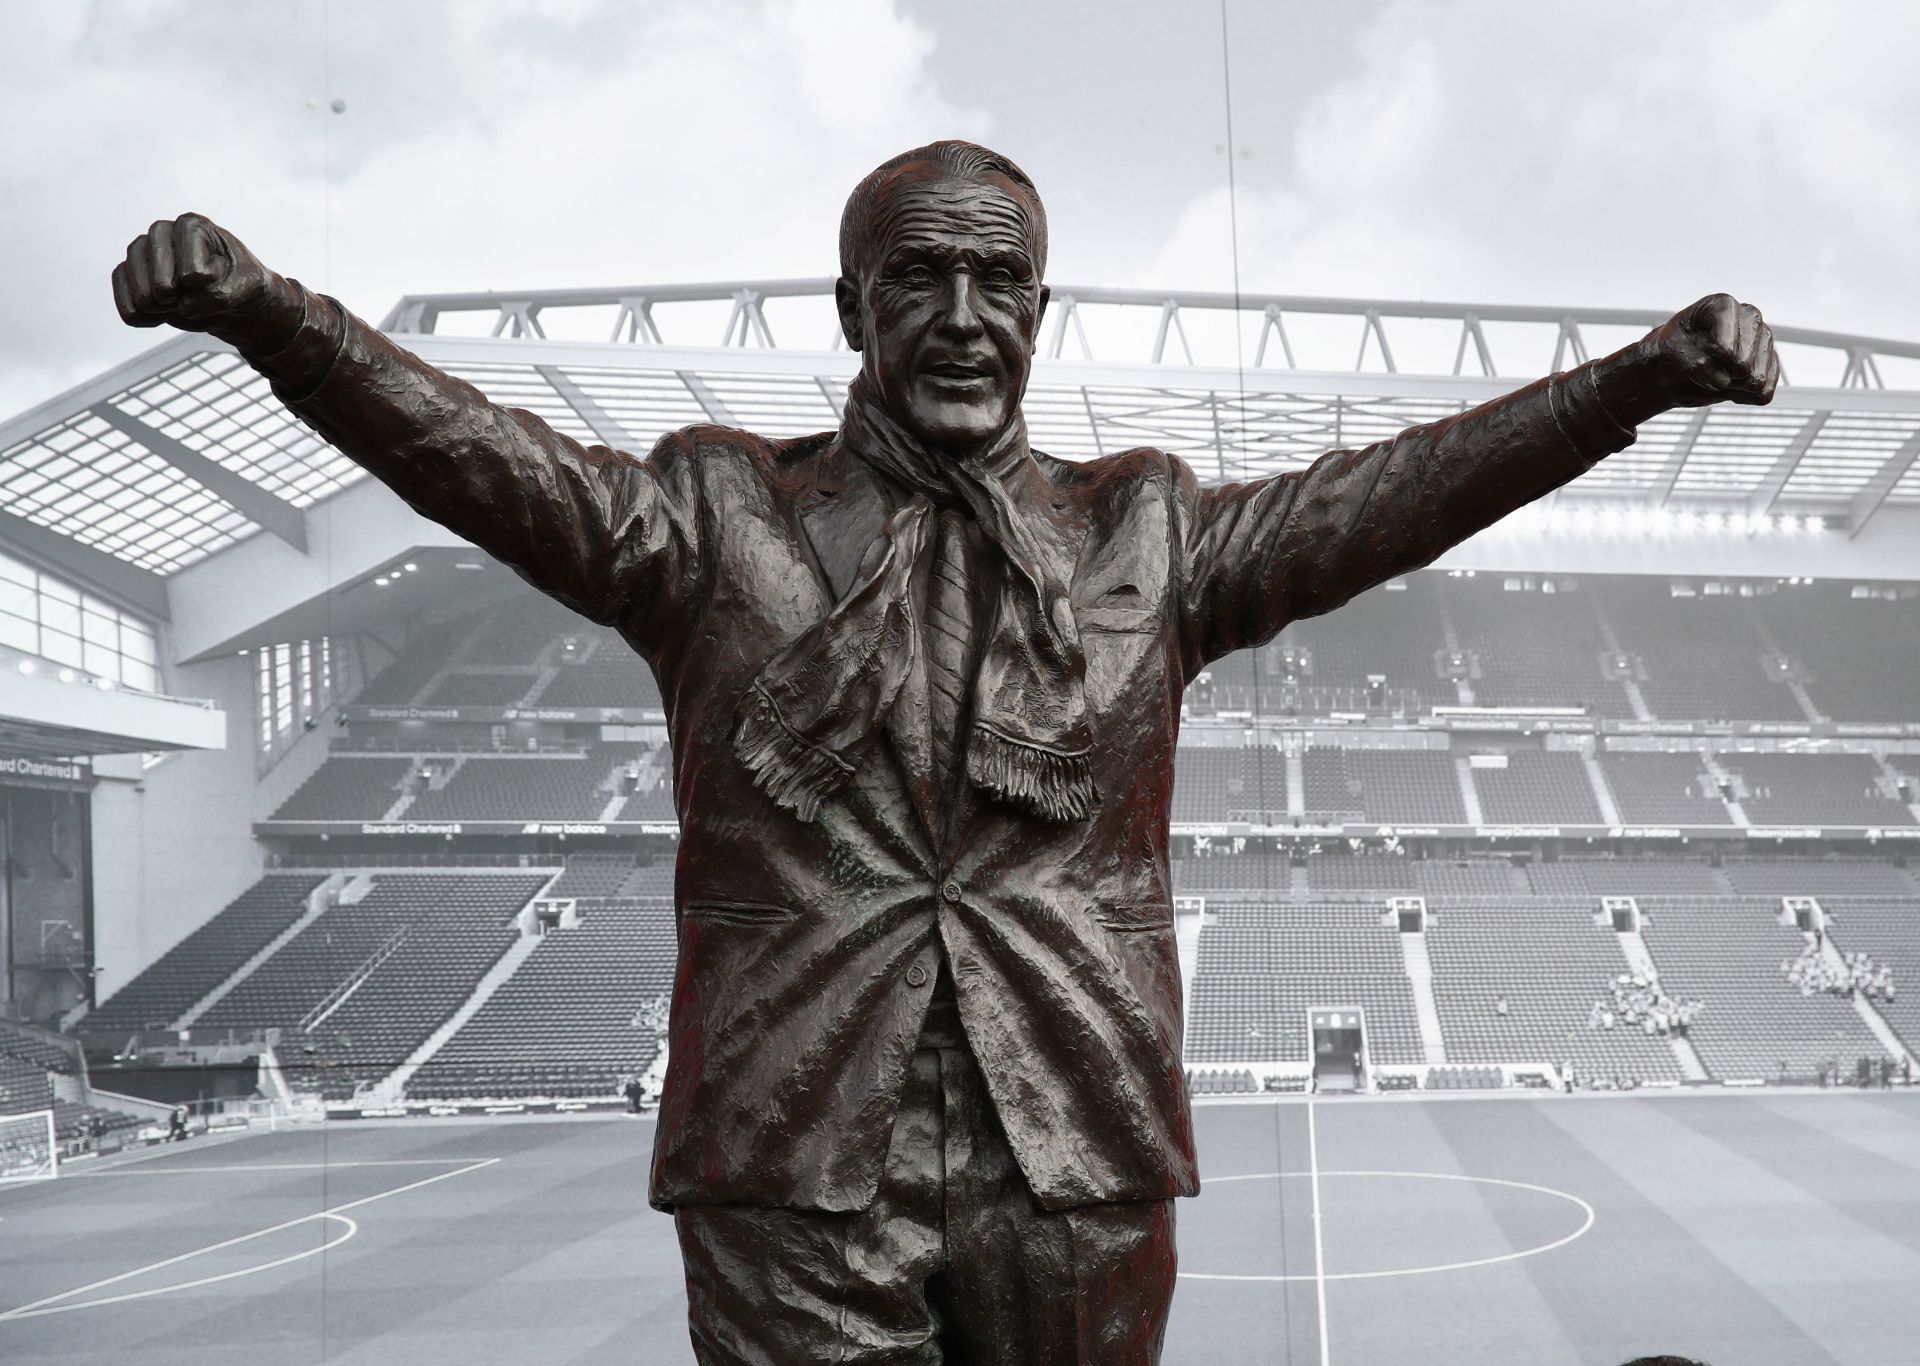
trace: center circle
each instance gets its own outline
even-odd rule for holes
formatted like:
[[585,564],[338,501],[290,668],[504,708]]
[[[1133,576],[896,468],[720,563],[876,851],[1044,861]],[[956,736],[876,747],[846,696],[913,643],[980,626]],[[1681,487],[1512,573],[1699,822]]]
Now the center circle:
[[[1180,1278],[1190,1280],[1264,1283],[1366,1280],[1457,1271],[1519,1260],[1562,1248],[1586,1234],[1597,1220],[1592,1205],[1574,1194],[1547,1186],[1498,1178],[1448,1173],[1372,1170],[1330,1170],[1317,1173],[1320,1181],[1339,1179],[1391,1179],[1464,1183],[1533,1193],[1571,1205],[1581,1212],[1581,1223],[1568,1234],[1535,1246],[1472,1259],[1387,1270],[1281,1274],[1178,1272]],[[1244,1174],[1203,1180],[1203,1188],[1237,1182],[1311,1179],[1315,1173],[1298,1171]]]

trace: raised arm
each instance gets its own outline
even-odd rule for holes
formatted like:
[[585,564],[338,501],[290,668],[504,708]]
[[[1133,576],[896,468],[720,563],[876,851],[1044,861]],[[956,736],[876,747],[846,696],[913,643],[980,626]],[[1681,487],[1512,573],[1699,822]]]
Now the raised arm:
[[291,411],[422,513],[502,560],[536,586],[593,619],[624,627],[650,645],[700,578],[696,481],[684,440],[669,436],[645,461],[604,446],[584,446],[527,411],[496,405],[471,386],[402,349],[333,301],[265,268],[238,239],[200,215],[159,222],[134,242],[112,276],[116,305],[128,324],[204,331],[231,344],[267,379]]
[[1633,443],[1637,425],[1666,410],[1727,401],[1754,404],[1770,402],[1780,371],[1770,332],[1756,310],[1721,293],[1702,300],[1630,347],[1447,419],[1414,428],[1363,449],[1331,451],[1305,469],[1250,483],[1202,488],[1184,463],[1173,461],[1176,529],[1183,573],[1181,594],[1188,668],[1267,641],[1291,621],[1329,612],[1371,586],[1430,563],[1446,550],[1584,472],[1598,460]]

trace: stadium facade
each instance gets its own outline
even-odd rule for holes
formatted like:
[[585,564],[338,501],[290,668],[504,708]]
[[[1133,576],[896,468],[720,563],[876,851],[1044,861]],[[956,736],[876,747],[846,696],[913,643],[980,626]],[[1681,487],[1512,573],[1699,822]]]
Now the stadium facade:
[[[1343,1083],[1378,1087],[1795,1080],[1920,1044],[1914,996],[1793,990],[1780,971],[1820,929],[1819,955],[1851,952],[1920,987],[1920,646],[1920,346],[1776,326],[1787,378],[1771,407],[1682,410],[1646,424],[1636,446],[1418,573],[1211,669],[1189,688],[1175,805],[1191,1064],[1200,1090]],[[293,1101],[380,1108],[468,1099],[603,1098],[656,1063],[659,1002],[672,980],[674,815],[664,699],[621,639],[536,596],[508,571],[416,514],[290,417],[233,352],[183,334],[0,427],[0,823],[6,833],[4,1014],[15,1063],[38,1049],[50,1096],[85,1100],[76,1037],[127,1087],[155,1087],[127,1055],[203,1063],[208,1046],[267,1060],[248,1082]],[[1300,468],[1325,450],[1382,440],[1629,341],[1664,317],[1627,311],[1234,296],[1058,286],[1026,407],[1036,446],[1068,460],[1156,445],[1220,483]],[[667,430],[708,421],[785,437],[833,427],[856,359],[834,344],[830,280],[407,297],[382,325],[431,361],[582,440],[642,452]],[[1673,998],[1706,1007],[1687,1032],[1590,1026],[1616,978],[1657,975]]]

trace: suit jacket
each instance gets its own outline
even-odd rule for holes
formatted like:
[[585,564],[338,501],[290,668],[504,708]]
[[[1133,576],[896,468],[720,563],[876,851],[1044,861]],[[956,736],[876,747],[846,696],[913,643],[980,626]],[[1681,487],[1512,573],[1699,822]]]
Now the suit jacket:
[[1182,1009],[1169,880],[1169,812],[1183,687],[1203,665],[1416,567],[1629,442],[1580,370],[1358,451],[1331,452],[1302,472],[1207,488],[1179,458],[1144,448],[1077,465],[1035,453],[1007,480],[1016,497],[1050,519],[1049,545],[1082,636],[1100,802],[1085,820],[1049,823],[989,799],[962,798],[947,841],[934,838],[923,706],[896,706],[888,738],[813,822],[802,822],[756,789],[730,742],[737,699],[769,657],[827,614],[898,495],[831,434],[784,441],[703,425],[666,435],[646,458],[571,440],[531,413],[498,406],[314,295],[302,331],[284,352],[254,360],[297,414],[418,509],[509,564],[535,586],[620,633],[655,670],[668,715],[681,834],[675,890],[679,956],[650,1196],[657,1206],[725,1201],[851,1212],[871,1203],[943,946],[962,1022],[1012,1149],[1038,1201],[1049,1209],[1195,1193],[1197,1177],[1182,1063]]

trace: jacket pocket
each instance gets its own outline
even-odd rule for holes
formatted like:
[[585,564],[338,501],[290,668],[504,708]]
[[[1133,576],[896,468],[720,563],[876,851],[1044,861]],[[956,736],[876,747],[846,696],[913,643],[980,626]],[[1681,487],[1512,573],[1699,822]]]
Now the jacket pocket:
[[1107,929],[1118,932],[1167,931],[1173,929],[1173,908],[1169,902],[1142,902],[1101,905],[1095,915]]
[[1157,609],[1145,607],[1095,606],[1082,606],[1074,609],[1074,616],[1079,629],[1086,632],[1140,633],[1158,629],[1160,614]]
[[787,923],[795,918],[796,913],[792,908],[771,903],[725,900],[696,900],[687,902],[683,909],[683,916],[742,926],[769,926]]

